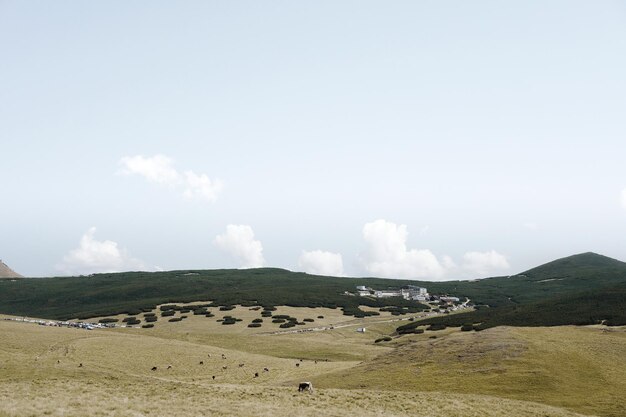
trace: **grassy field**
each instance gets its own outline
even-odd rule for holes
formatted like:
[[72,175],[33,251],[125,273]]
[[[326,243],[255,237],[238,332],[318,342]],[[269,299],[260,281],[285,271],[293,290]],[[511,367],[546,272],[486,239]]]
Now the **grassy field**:
[[[192,416],[199,415],[310,416],[496,416],[509,415],[524,416],[625,415],[623,393],[626,389],[626,332],[621,328],[580,327],[538,328],[497,328],[479,332],[461,332],[457,329],[407,336],[389,342],[373,343],[379,336],[391,333],[400,322],[389,314],[361,319],[344,316],[336,309],[280,307],[274,313],[316,320],[289,330],[329,329],[296,333],[279,333],[278,325],[265,320],[261,328],[247,328],[247,324],[260,316],[260,311],[240,306],[230,311],[211,310],[216,317],[192,316],[178,323],[159,318],[153,329],[127,328],[90,331],[0,320],[0,416]],[[313,395],[297,393],[297,382],[312,381],[317,389]],[[228,314],[243,320],[233,325],[222,325],[218,320]],[[366,327],[366,333],[356,333],[356,327]]]

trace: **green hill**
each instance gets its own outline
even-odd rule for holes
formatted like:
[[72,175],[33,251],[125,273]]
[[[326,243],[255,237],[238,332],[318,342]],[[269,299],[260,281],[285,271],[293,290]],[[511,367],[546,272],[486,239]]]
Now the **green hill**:
[[509,278],[494,278],[483,280],[482,285],[490,284],[493,293],[497,291],[504,291],[509,294],[510,302],[491,304],[489,308],[481,308],[476,311],[456,315],[435,317],[416,323],[412,323],[398,328],[399,333],[408,332],[424,324],[434,324],[450,326],[476,325],[479,330],[500,325],[527,326],[585,325],[602,323],[610,325],[626,325],[626,263],[594,253],[584,253],[553,261]]
[[360,304],[375,307],[390,305],[404,306],[414,313],[427,306],[398,298],[386,301],[345,295],[346,291],[354,291],[356,285],[369,285],[379,288],[397,288],[412,282],[395,280],[343,278],[310,275],[273,268],[238,270],[199,270],[156,272],[134,272],[107,274],[97,274],[86,277],[62,277],[39,279],[24,279],[13,281],[0,281],[0,313],[59,319],[83,318],[124,313],[138,313],[143,309],[150,310],[159,304],[174,302],[213,301],[215,305],[227,306],[237,304],[248,305],[343,308],[344,314],[359,316],[369,314],[357,308]]
[[418,303],[397,298],[380,300],[346,295],[346,291],[353,292],[358,284],[378,289],[399,288],[409,284],[426,286],[432,294],[449,294],[468,298],[478,305],[489,305],[489,309],[481,309],[470,316],[460,315],[454,317],[488,327],[499,324],[537,324],[595,322],[599,320],[622,320],[624,310],[620,304],[626,279],[626,263],[592,253],[585,253],[554,261],[514,276],[468,281],[431,282],[368,278],[342,278],[312,275],[273,268],[238,270],[197,270],[158,272],[133,272],[74,277],[62,277],[39,279],[0,280],[0,313],[59,319],[92,317],[124,313],[137,313],[144,309],[151,309],[160,304],[174,302],[213,301],[215,305],[249,305],[342,308],[346,315],[362,316],[369,313],[359,309],[359,305],[378,307],[393,305],[404,307],[406,312],[417,312],[426,307]]

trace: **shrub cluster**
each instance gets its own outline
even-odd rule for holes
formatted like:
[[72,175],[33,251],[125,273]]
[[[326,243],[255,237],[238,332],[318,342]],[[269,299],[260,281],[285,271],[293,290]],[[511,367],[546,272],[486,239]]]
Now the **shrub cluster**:
[[119,321],[119,319],[115,318],[103,318],[105,319],[101,319],[100,318],[99,323],[107,324],[105,323],[114,323]]
[[177,313],[176,312],[175,310],[163,310],[161,314],[162,317],[173,316]]
[[262,324],[260,323],[249,323],[247,327],[253,328],[257,328],[262,326]]
[[142,325],[142,328],[153,328],[154,326],[154,324],[146,324]]
[[222,325],[230,325],[234,324],[238,321],[241,321],[241,319],[236,319],[236,318],[229,315],[226,316],[225,315],[222,321]]
[[375,343],[379,343],[385,341],[383,342],[391,341],[392,339],[392,338],[388,336],[384,336],[384,337],[379,338],[375,340]]

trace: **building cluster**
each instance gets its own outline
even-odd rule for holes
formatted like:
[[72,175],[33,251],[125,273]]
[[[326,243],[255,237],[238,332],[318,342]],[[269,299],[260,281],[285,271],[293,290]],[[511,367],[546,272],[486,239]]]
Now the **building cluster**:
[[358,296],[372,296],[378,298],[401,297],[407,300],[422,301],[430,301],[430,296],[426,288],[410,285],[406,287],[398,290],[377,290],[364,286],[356,286]]

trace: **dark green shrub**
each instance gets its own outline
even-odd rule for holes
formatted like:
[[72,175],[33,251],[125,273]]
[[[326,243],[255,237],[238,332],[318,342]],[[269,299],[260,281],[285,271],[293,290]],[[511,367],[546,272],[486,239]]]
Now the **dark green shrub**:
[[426,330],[435,331],[443,330],[446,329],[446,325],[445,324],[435,323],[428,326]]
[[465,324],[461,326],[461,331],[469,331],[473,330],[473,325],[471,324]]
[[130,316],[135,316],[142,313],[143,312],[139,309],[131,309],[125,312],[125,313]]
[[260,323],[249,323],[247,327],[253,328],[257,328],[262,326],[262,324]]
[[212,317],[216,316],[212,313],[209,312],[204,315],[207,317]]
[[279,327],[282,328],[288,328],[295,327],[295,324],[291,322],[286,322],[282,324],[281,323]]
[[314,319],[308,318],[303,319],[304,322],[310,322],[308,323],[313,322],[314,322]]
[[99,320],[99,323],[104,323],[102,324],[108,323],[112,323],[120,321],[118,320],[120,319],[112,318],[104,318]]
[[379,343],[385,341],[385,342],[393,340],[392,339],[392,338],[388,336],[384,336],[386,337],[382,337],[375,340],[375,343]]
[[270,317],[272,316],[272,312],[270,311],[263,311],[261,314],[262,317]]
[[127,323],[131,321],[136,321],[137,319],[137,318],[132,316],[130,317],[125,317],[122,321],[122,322]]
[[290,319],[290,316],[288,315],[273,315],[275,316],[271,316],[275,319]]
[[275,311],[277,310],[276,307],[272,306],[264,306],[263,309],[265,311]]
[[144,320],[149,323],[151,322],[155,322],[157,321],[157,317],[153,316],[148,316],[150,317],[145,317]]
[[273,318],[272,323],[284,323],[287,321],[284,319],[274,319]]
[[142,328],[153,328],[154,326],[154,324],[146,324],[142,325]]
[[158,308],[162,311],[166,311],[175,310],[176,306],[174,305],[163,305]]
[[318,319],[324,319],[324,316],[322,315],[317,316]]
[[235,306],[231,305],[226,305],[228,306],[220,306],[219,309],[221,311],[229,311],[235,309]]
[[254,319],[253,318],[252,323],[262,323],[263,321],[263,319],[259,318],[255,318],[257,319]]
[[178,322],[182,321],[182,317],[178,317],[176,318],[172,318],[167,321],[171,322]]
[[152,317],[156,316],[156,313],[148,312],[149,313],[144,313],[144,317]]
[[166,311],[162,311],[161,315],[162,317],[173,316],[176,314],[175,310],[164,310]]

